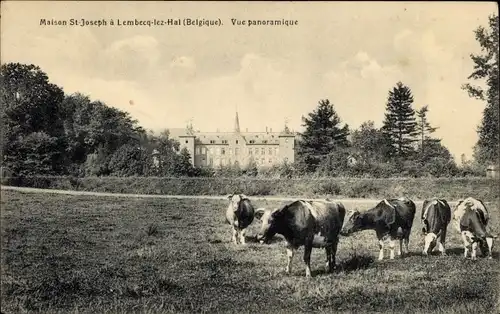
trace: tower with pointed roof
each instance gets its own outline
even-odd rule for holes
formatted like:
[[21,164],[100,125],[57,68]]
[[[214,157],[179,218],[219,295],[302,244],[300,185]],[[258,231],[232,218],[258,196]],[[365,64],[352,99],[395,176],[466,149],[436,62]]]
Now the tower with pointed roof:
[[240,127],[238,113],[236,110],[235,120],[235,124],[234,131],[236,133],[240,133]]

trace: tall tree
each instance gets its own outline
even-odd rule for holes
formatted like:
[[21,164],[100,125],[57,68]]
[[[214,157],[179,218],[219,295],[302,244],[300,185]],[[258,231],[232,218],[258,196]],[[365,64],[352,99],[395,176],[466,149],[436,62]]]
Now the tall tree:
[[[61,174],[65,172],[65,148],[63,120],[61,114],[60,105],[64,97],[64,91],[56,85],[50,83],[47,75],[38,66],[15,63],[9,63],[1,66],[1,80],[0,113],[2,124],[1,150],[3,155],[2,163],[15,174]],[[33,165],[39,165],[40,173],[36,172],[37,167]]]
[[489,30],[480,25],[474,32],[476,39],[480,45],[482,53],[477,55],[471,54],[471,58],[474,63],[474,69],[472,73],[468,78],[474,80],[485,81],[487,87],[485,91],[480,86],[474,86],[468,83],[461,87],[467,91],[470,97],[486,101],[486,106],[483,112],[482,120],[478,130],[479,139],[475,146],[475,159],[480,163],[497,163],[499,159],[499,140],[499,70],[498,66],[499,60],[499,20],[498,15],[493,15],[489,17]]
[[429,135],[433,133],[439,128],[435,127],[432,127],[429,122],[427,117],[428,107],[427,105],[421,108],[421,109],[417,111],[417,118],[418,116],[417,122],[416,129],[420,136],[420,153],[423,154],[425,150],[425,144],[432,142],[439,142],[440,140],[433,138]]
[[305,130],[301,135],[301,139],[298,144],[297,149],[298,157],[302,159],[307,168],[307,171],[314,171],[322,159],[330,153],[333,149],[344,148],[350,146],[347,137],[349,133],[349,128],[347,124],[341,127],[341,120],[334,109],[333,104],[327,99],[325,100],[320,100],[317,108],[306,117],[302,117],[303,123]]
[[394,148],[390,155],[394,154],[399,157],[405,157],[411,155],[413,151],[413,143],[417,141],[416,137],[418,133],[416,128],[417,124],[415,116],[415,112],[412,107],[413,101],[413,96],[410,88],[398,82],[391,92],[390,90],[386,107],[385,119],[382,129],[388,140]]

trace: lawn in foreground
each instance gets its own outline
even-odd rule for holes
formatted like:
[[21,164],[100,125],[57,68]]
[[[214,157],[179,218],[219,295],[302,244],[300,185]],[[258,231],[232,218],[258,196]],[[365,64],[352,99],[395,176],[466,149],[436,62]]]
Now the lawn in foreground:
[[[278,312],[294,313],[310,311],[321,312],[344,312],[481,313],[494,313],[498,297],[499,267],[497,249],[493,260],[465,261],[458,231],[450,228],[447,241],[448,256],[420,256],[423,240],[420,234],[421,226],[418,218],[421,204],[417,204],[417,212],[410,242],[411,256],[401,259],[377,261],[378,247],[374,232],[368,231],[341,238],[337,257],[338,271],[332,274],[324,273],[325,255],[323,250],[314,249],[312,257],[313,279],[305,279],[301,249],[295,258],[291,276],[284,273],[286,257],[283,241],[278,236],[273,244],[261,245],[249,239],[246,247],[236,247],[230,241],[230,227],[224,223],[225,202],[214,200],[129,199],[101,197],[28,194],[2,190],[2,313],[16,313],[21,311],[62,312],[193,312],[259,313]],[[494,231],[499,229],[498,208],[489,203]],[[256,206],[280,206],[279,202],[255,202]],[[248,232],[250,237],[256,234],[259,224],[256,220]],[[367,209],[374,202],[368,202],[359,209]]]

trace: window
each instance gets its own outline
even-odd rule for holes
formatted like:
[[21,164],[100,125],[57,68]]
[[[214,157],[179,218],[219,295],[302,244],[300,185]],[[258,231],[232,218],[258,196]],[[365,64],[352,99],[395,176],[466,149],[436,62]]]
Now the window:
[[265,163],[265,159],[263,157],[261,160],[262,165],[263,164]]
[[250,140],[249,142],[250,144],[254,144],[256,142],[254,140]]
[[219,155],[220,155],[220,148],[217,148],[216,150],[216,154]]
[[213,155],[214,153],[214,149],[212,146],[209,150],[210,154]]
[[269,142],[267,140],[263,140],[263,143],[266,144]]
[[196,149],[196,154],[200,155],[201,153],[201,149],[202,148],[198,147]]
[[214,144],[215,142],[215,140],[210,140],[210,144]]
[[253,151],[252,153],[252,148],[248,148],[248,151],[249,155],[252,155]]
[[213,157],[210,157],[209,161],[209,165],[212,166],[213,164]]
[[264,155],[265,155],[265,148],[261,148],[261,154]]
[[224,144],[227,144],[227,140],[222,140],[223,145]]
[[238,156],[239,149],[237,148],[236,147],[234,152],[236,156],[237,154]]
[[271,165],[272,162],[272,159],[270,157],[268,161]]
[[269,148],[269,155],[272,155],[273,153],[273,149],[271,148]]
[[285,142],[288,143],[288,138],[285,138]]
[[259,153],[259,149],[257,148],[255,148],[255,155],[258,155]]
[[206,154],[206,148],[205,147],[201,147],[201,152],[202,154]]
[[237,139],[236,142],[237,145],[239,143]]
[[188,142],[188,140],[185,140],[186,145]]
[[224,155],[225,155],[226,150],[224,149],[226,148],[221,148],[221,154]]
[[275,155],[278,155],[279,150],[276,146],[274,149],[275,153]]
[[229,155],[232,155],[232,149],[230,148],[227,150],[229,151]]

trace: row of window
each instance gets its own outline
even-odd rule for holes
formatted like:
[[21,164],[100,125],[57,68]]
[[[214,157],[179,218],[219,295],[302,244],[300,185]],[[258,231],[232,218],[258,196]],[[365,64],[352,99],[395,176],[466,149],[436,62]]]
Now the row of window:
[[[220,161],[220,165],[223,166],[229,165],[233,165],[233,163],[231,159],[225,160],[227,159],[221,159]],[[266,159],[264,158],[260,158],[262,159],[255,159],[256,164],[259,165],[265,165],[266,163]],[[210,156],[208,164],[210,166],[214,166],[214,158]],[[267,159],[267,164],[271,164],[273,163],[273,159],[272,158],[268,158],[270,159]],[[236,165],[240,163],[238,161],[234,161],[234,165]]]
[[[228,141],[226,140],[221,140],[222,144],[228,144]],[[210,140],[210,144],[216,144],[216,140]],[[255,144],[255,140],[249,140],[250,145],[251,144]],[[268,142],[268,140],[263,140],[262,142],[263,144],[267,144]],[[237,144],[240,142],[237,140],[235,140],[235,144]],[[285,138],[285,142],[288,142],[288,138]],[[186,143],[188,143],[188,140],[186,140]]]
[[[208,149],[204,147],[196,147],[196,155],[205,155],[208,150],[209,155],[233,155],[233,149],[229,148],[221,147],[211,147]],[[278,155],[279,150],[278,147],[272,147],[266,148],[262,148],[248,148],[248,155],[266,155],[266,151],[268,155]],[[235,155],[239,155],[239,148],[234,148],[234,156]]]

